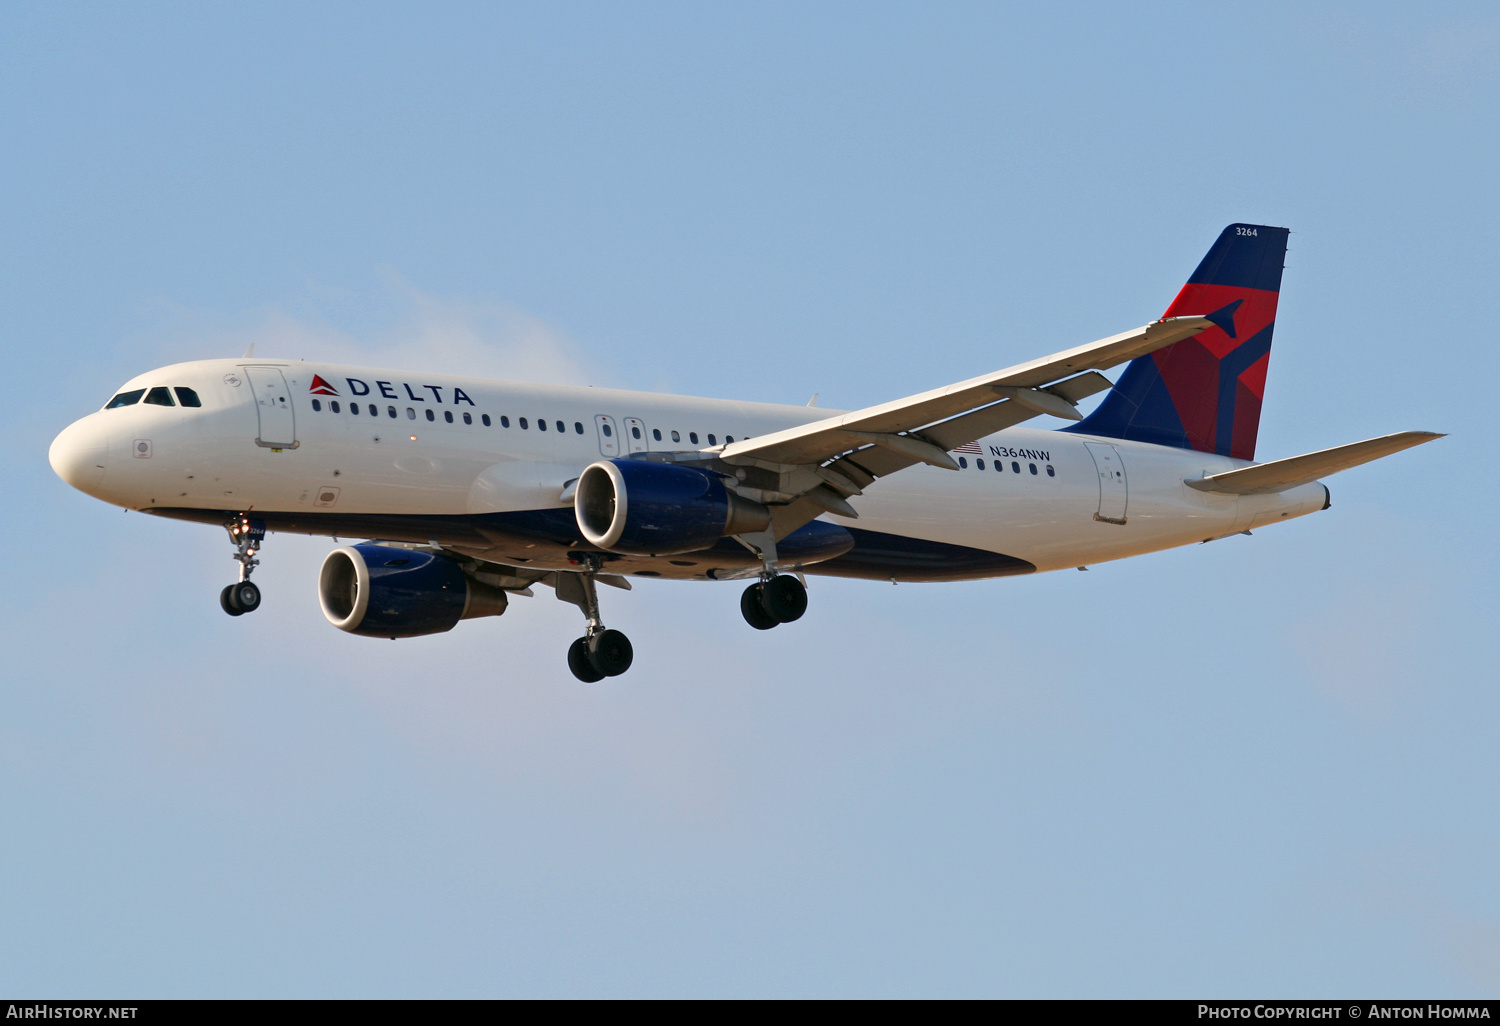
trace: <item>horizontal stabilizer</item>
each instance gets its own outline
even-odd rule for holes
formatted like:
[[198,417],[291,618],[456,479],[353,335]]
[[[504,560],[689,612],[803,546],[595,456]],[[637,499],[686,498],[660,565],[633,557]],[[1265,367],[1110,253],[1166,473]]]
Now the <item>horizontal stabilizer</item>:
[[1340,446],[1308,454],[1247,467],[1199,479],[1185,480],[1186,485],[1199,490],[1244,495],[1283,491],[1444,436],[1440,433],[1420,431],[1406,431]]

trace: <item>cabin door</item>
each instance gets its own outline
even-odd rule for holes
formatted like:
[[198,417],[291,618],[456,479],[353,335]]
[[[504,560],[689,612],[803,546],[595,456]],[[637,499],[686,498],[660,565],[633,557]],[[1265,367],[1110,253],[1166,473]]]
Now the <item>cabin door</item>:
[[626,432],[626,443],[630,453],[649,452],[649,444],[646,434],[646,429],[642,421],[637,418],[629,417],[624,420]]
[[297,447],[294,412],[290,400],[290,391],[281,370],[274,367],[245,367],[244,371],[249,379],[258,414],[258,428],[257,445],[277,449],[292,449]]
[[613,419],[606,415],[598,415],[594,417],[601,455],[610,458],[619,456],[621,450],[618,432]]
[[1118,449],[1114,445],[1103,443],[1085,443],[1096,467],[1099,481],[1099,505],[1093,519],[1114,524],[1125,524],[1128,501],[1128,482]]

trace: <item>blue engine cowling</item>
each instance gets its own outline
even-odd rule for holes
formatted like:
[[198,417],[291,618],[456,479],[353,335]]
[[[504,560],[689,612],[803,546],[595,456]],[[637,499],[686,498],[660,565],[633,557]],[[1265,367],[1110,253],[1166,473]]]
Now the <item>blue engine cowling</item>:
[[350,633],[383,638],[413,637],[449,631],[462,619],[504,613],[508,599],[503,591],[469,579],[455,562],[438,554],[366,543],[333,550],[325,559],[319,577],[319,599],[325,617],[335,626]]
[[579,478],[573,503],[579,528],[586,540],[604,550],[639,555],[655,555],[700,551],[728,535],[765,529],[769,524],[769,512],[764,506],[741,498],[727,491],[719,474],[689,466],[627,459],[617,459],[591,464]]

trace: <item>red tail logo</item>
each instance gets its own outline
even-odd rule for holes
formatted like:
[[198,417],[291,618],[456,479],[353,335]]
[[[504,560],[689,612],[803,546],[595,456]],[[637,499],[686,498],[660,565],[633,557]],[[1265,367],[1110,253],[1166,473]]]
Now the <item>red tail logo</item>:
[[319,375],[315,374],[310,387],[310,394],[338,396],[339,392]]

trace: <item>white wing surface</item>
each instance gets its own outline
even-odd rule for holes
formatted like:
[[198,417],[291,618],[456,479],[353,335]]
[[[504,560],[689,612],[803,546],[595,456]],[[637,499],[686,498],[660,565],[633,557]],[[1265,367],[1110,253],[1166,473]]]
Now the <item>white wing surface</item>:
[[1213,324],[1207,317],[1186,316],[1166,319],[1083,346],[913,396],[723,446],[712,451],[724,464],[756,470],[737,489],[742,495],[772,505],[774,535],[780,539],[823,512],[858,516],[847,500],[876,479],[917,463],[958,470],[947,450],[1042,414],[1077,420],[1076,402],[1111,385],[1098,371],[1121,364],[1197,334]]

